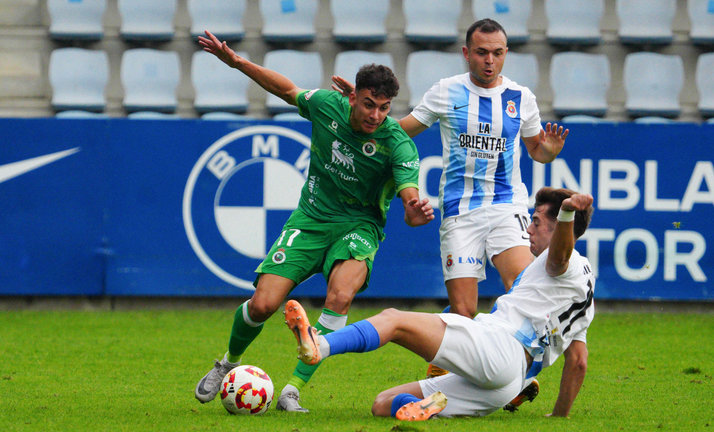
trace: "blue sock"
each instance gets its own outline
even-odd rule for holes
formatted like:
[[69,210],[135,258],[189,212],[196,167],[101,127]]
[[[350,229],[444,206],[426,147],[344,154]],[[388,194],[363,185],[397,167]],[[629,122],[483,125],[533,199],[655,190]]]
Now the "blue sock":
[[378,333],[372,324],[365,320],[362,320],[347,326],[339,330],[324,336],[329,344],[330,350],[330,355],[346,353],[347,352],[365,352],[377,349],[380,345],[380,338]]
[[407,393],[397,394],[393,400],[391,406],[391,417],[395,417],[397,412],[400,408],[408,403],[421,400],[415,396]]

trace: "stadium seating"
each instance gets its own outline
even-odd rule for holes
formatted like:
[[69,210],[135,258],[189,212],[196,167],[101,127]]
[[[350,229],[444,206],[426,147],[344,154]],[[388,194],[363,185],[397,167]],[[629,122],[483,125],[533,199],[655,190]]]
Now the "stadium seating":
[[608,121],[598,117],[586,115],[571,115],[565,116],[561,119],[561,122],[566,123],[580,123],[591,124],[604,123],[608,123]]
[[[323,78],[322,74],[323,68],[321,56],[319,52],[305,52],[285,49],[287,50],[275,50],[267,52],[264,59],[264,66],[269,69],[276,71],[286,76],[299,87],[305,89],[321,88]],[[267,94],[266,107],[270,114],[284,112],[297,111],[297,107],[289,104],[272,94]]]
[[318,4],[317,0],[260,0],[260,12],[263,20],[262,33],[263,39],[269,42],[277,43],[300,42],[300,43],[312,41],[315,37],[316,32],[315,27],[315,20],[317,12]]
[[701,114],[706,117],[710,117],[714,116],[714,53],[706,53],[699,56],[697,62],[695,75],[695,79],[699,95],[698,108]]
[[54,39],[63,40],[98,40],[102,38],[104,34],[103,23],[103,18],[106,7],[106,0],[84,0],[80,1],[72,0],[47,0],[47,5],[50,22],[49,31],[50,36]]
[[425,50],[427,51],[416,51],[409,54],[407,58],[406,71],[406,80],[409,93],[409,107],[412,108],[418,104],[426,91],[435,83],[444,78],[466,72],[467,68],[464,58],[460,53],[452,53],[437,51]]
[[417,43],[441,43],[448,44],[456,42],[459,38],[458,22],[462,8],[462,0],[443,0],[436,2],[432,0],[403,0],[403,9],[406,23],[404,33],[406,41]]
[[128,114],[127,118],[131,119],[146,120],[176,120],[180,118],[177,114],[167,113],[152,111],[137,111]]
[[553,90],[553,109],[556,114],[562,116],[579,114],[595,116],[602,116],[606,114],[607,108],[607,94],[610,84],[610,65],[606,54],[589,54],[577,52],[563,52],[552,55],[550,69],[550,83]]
[[528,28],[528,21],[531,14],[532,0],[472,0],[472,9],[475,19],[491,18],[497,21],[503,26],[506,31],[509,45],[527,43],[531,37]]
[[619,24],[618,34],[621,42],[628,44],[667,44],[673,41],[672,23],[676,12],[676,0],[617,0],[616,7]]
[[503,69],[501,73],[513,81],[528,88],[535,93],[538,86],[539,78],[539,69],[536,54],[509,52],[507,54]]
[[53,91],[51,105],[56,111],[70,110],[103,111],[106,105],[105,90],[109,77],[109,63],[107,53],[102,51],[79,48],[58,48],[51,52],[49,66],[49,80]]
[[[195,90],[194,107],[198,113],[213,111],[243,112],[247,110],[248,104],[247,90],[251,81],[246,75],[234,69],[228,67],[221,61],[213,55],[204,51],[197,51],[192,55],[191,74],[191,79]],[[249,60],[248,54],[243,52],[236,53]]]
[[645,52],[630,53],[625,57],[624,72],[624,84],[626,95],[625,109],[633,117],[652,116],[677,117],[680,112],[679,96],[684,84],[684,70],[682,58],[677,55],[669,55]]
[[201,120],[216,120],[245,121],[254,120],[255,118],[250,116],[229,112],[217,111],[213,111],[201,115]]
[[634,123],[641,124],[670,124],[676,122],[670,118],[655,116],[645,116],[643,117],[639,117],[634,119]]
[[203,35],[205,30],[209,30],[221,40],[234,41],[241,40],[245,34],[243,23],[243,17],[246,6],[246,0],[188,0],[188,9],[192,22],[190,31],[193,38]]
[[110,117],[104,113],[93,112],[89,111],[79,110],[68,110],[55,113],[55,118],[78,119],[103,119]]
[[137,41],[145,40],[152,41],[162,41],[171,40],[174,35],[174,28],[173,23],[177,5],[177,0],[118,0],[118,6],[121,17],[120,35],[124,40]]
[[691,23],[690,32],[690,38],[693,43],[698,44],[714,44],[714,2],[711,0],[688,0],[687,5],[688,14]]
[[123,106],[127,112],[144,111],[172,112],[176,110],[177,104],[176,90],[180,79],[180,62],[178,54],[174,52],[145,48],[136,48],[125,51],[122,57],[120,71],[121,82],[124,88]]
[[330,5],[334,22],[333,29],[333,36],[337,42],[354,43],[378,43],[386,40],[387,33],[385,23],[387,15],[389,11],[389,2],[382,0],[363,0],[357,1],[331,0]]
[[391,53],[378,53],[369,51],[355,50],[343,51],[337,54],[335,58],[335,67],[334,74],[342,77],[353,82],[358,71],[361,67],[367,64],[381,64],[390,67],[393,71],[394,67],[394,62]]
[[282,121],[308,121],[308,120],[301,116],[296,112],[284,112],[286,113],[281,113],[277,114],[272,117],[273,120]]
[[545,0],[545,12],[548,21],[546,35],[548,42],[555,44],[577,44],[586,45],[597,44],[601,41],[600,24],[604,11],[604,0]]

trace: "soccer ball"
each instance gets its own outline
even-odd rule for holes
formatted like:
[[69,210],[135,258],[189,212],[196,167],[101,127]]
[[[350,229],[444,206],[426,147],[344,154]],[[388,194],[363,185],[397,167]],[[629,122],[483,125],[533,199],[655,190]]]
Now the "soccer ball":
[[261,369],[255,366],[247,365],[242,365],[233,369],[224,377],[221,387],[221,396],[222,402],[227,411],[233,414],[261,414],[268,410],[273,398],[274,389],[273,384],[269,376]]

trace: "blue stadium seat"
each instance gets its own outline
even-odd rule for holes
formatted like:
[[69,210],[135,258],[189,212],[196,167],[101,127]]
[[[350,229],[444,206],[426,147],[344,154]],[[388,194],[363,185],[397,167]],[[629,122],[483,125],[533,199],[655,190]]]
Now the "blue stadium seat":
[[699,95],[698,108],[701,114],[706,117],[714,116],[714,53],[705,53],[699,55],[696,66],[695,79]]
[[191,28],[191,34],[194,39],[203,35],[205,30],[209,30],[221,40],[232,41],[237,41],[242,39],[245,34],[243,23],[243,18],[246,6],[246,0],[188,0],[188,10],[192,21]]
[[607,99],[607,94],[610,84],[610,65],[606,54],[589,54],[577,52],[562,52],[552,55],[550,69],[550,83],[553,90],[553,109],[556,114],[562,116],[580,114],[596,116],[602,116],[606,114],[608,106]]
[[175,112],[177,105],[176,91],[180,78],[180,61],[177,52],[143,48],[125,50],[122,57],[120,70],[121,82],[124,88],[123,106],[127,112],[144,111]]
[[652,116],[677,117],[680,112],[679,96],[684,84],[684,70],[682,58],[677,55],[669,55],[646,52],[629,53],[625,58],[624,67],[624,84],[626,95],[625,109],[633,117]]
[[[266,53],[264,60],[264,66],[269,69],[276,71],[286,76],[299,87],[303,89],[313,89],[322,87],[323,75],[323,69],[322,60],[319,52],[305,52],[294,50],[274,50]],[[289,104],[271,93],[267,94],[266,106],[267,110],[272,114],[283,112],[292,112],[297,111],[297,107]]]
[[561,122],[566,123],[583,123],[587,124],[608,123],[612,123],[611,121],[602,119],[598,117],[586,115],[570,115],[562,117]]
[[619,21],[619,28],[618,32],[621,43],[629,44],[667,44],[673,41],[672,24],[676,11],[676,0],[617,0],[616,8]]
[[177,114],[167,113],[152,111],[137,111],[128,114],[127,118],[131,119],[140,120],[176,120],[180,118]]
[[508,51],[503,69],[501,73],[505,76],[519,84],[529,88],[531,91],[535,92],[538,86],[539,80],[539,72],[538,61],[536,55],[531,53],[518,53]]
[[675,121],[669,118],[656,116],[646,116],[642,117],[635,118],[633,123],[642,124],[668,124],[675,123]]
[[528,28],[528,21],[531,14],[532,4],[532,0],[473,0],[472,5],[473,14],[476,20],[486,18],[490,18],[496,20],[503,26],[507,33],[509,45],[527,43],[531,37]]
[[70,110],[103,111],[106,105],[105,90],[109,77],[109,63],[107,53],[102,51],[79,48],[59,48],[52,51],[49,64],[49,79],[53,92],[51,104],[56,111]]
[[152,41],[164,41],[171,40],[174,35],[174,28],[173,23],[177,5],[175,0],[118,0],[118,7],[121,18],[120,35],[124,40],[137,41],[145,40]]
[[545,0],[545,11],[548,23],[546,34],[548,42],[555,44],[574,44],[589,45],[601,43],[600,22],[604,12],[604,0]]
[[406,22],[404,33],[407,41],[417,43],[439,43],[448,44],[457,42],[459,38],[458,22],[461,15],[462,5],[462,0],[442,0],[437,2],[432,0],[403,0],[403,9]]
[[89,111],[79,110],[68,110],[66,111],[61,111],[56,113],[55,116],[56,118],[77,119],[105,119],[110,117],[104,113],[93,112]]
[[217,111],[213,111],[201,115],[201,120],[219,120],[242,121],[246,121],[255,120],[254,117],[242,114],[238,114],[230,112]]
[[381,53],[359,50],[353,50],[349,51],[343,51],[338,53],[335,58],[334,74],[342,77],[353,82],[359,69],[366,64],[381,64],[390,67],[394,72],[394,62],[391,53]]
[[385,21],[389,10],[389,2],[382,0],[363,0],[357,1],[335,0],[331,0],[330,5],[334,22],[333,31],[333,36],[337,42],[354,43],[378,43],[386,40],[387,33],[385,25]]
[[710,0],[688,0],[687,4],[688,14],[691,22],[690,33],[690,39],[695,44],[702,44],[709,45],[714,44],[714,1]]
[[281,113],[277,114],[272,117],[273,120],[282,121],[308,121],[308,120],[301,116],[296,112],[284,112],[286,113]]
[[[194,108],[200,113],[215,111],[243,112],[247,110],[248,106],[247,92],[251,79],[239,71],[228,67],[221,61],[213,55],[204,51],[195,51],[192,57],[191,72],[191,79],[195,91]],[[243,52],[236,53],[249,60],[248,54]]]
[[98,40],[102,38],[104,34],[103,23],[103,16],[106,9],[106,0],[47,0],[47,5],[50,21],[49,34],[53,39],[64,40]]
[[269,42],[285,43],[294,42],[311,42],[315,37],[315,22],[318,6],[317,0],[260,0],[260,10],[263,21],[262,32],[263,39]]
[[409,92],[409,107],[412,108],[419,104],[424,94],[440,79],[463,73],[467,71],[467,66],[463,56],[459,53],[454,53],[439,51],[416,51],[409,54],[407,58],[406,71],[406,79]]

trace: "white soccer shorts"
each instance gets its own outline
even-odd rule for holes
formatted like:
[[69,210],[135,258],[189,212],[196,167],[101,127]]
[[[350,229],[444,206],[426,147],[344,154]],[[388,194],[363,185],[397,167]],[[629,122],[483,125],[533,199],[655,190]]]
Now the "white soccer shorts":
[[443,417],[460,416],[485,416],[499,410],[514,398],[523,389],[527,368],[527,363],[523,347],[515,338],[502,328],[455,314],[440,314],[439,316],[447,325],[440,348],[431,363],[452,372],[442,376],[426,379],[419,382],[423,394],[427,395],[437,391],[443,392],[447,398],[447,407],[438,415]]
[[465,214],[449,217],[443,220],[440,229],[440,242],[442,269],[445,280],[474,277],[481,281],[486,279],[485,268],[488,259],[506,250],[516,246],[530,246],[529,236],[526,230],[530,222],[530,216],[526,207],[512,204],[497,204],[476,209]]

